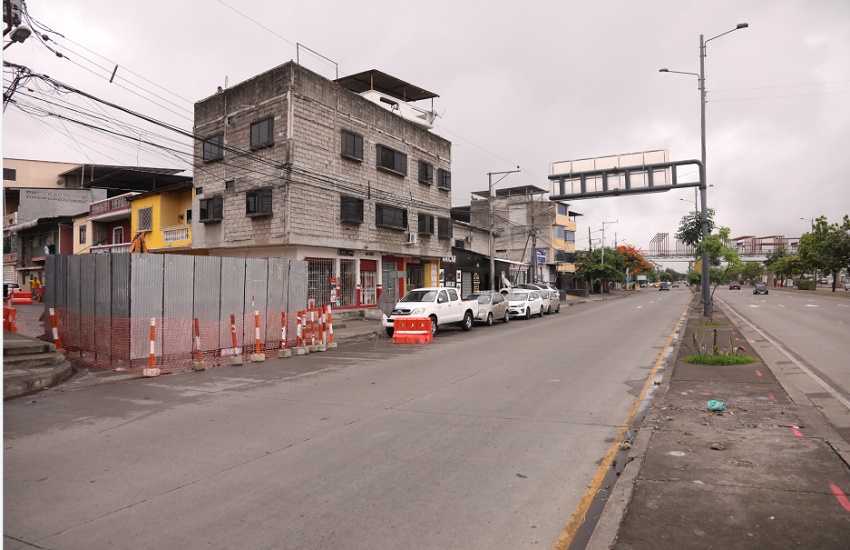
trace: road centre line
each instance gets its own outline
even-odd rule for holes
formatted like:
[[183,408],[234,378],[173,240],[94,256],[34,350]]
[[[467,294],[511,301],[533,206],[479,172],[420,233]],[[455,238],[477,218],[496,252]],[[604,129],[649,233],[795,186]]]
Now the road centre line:
[[677,323],[660,353],[656,362],[648,376],[642,390],[636,399],[632,408],[626,420],[621,427],[611,446],[600,464],[594,477],[579,502],[557,541],[553,550],[568,550],[579,530],[590,507],[623,441],[624,436],[629,429],[646,394],[652,383],[655,376],[682,324],[692,303],[688,301]]
[[729,311],[739,318],[739,320],[755,331],[784,355],[796,366],[806,373],[831,395],[841,403],[850,411],[850,402],[807,367],[790,354],[782,345],[770,337],[764,332],[742,316],[727,303],[723,299],[717,298],[721,303],[729,309]]

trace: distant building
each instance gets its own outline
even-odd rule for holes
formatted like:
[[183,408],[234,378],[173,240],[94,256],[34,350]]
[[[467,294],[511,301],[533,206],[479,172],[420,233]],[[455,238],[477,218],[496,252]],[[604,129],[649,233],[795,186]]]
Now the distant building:
[[188,176],[179,176],[180,169],[84,164],[5,158],[3,190],[4,198],[4,257],[3,276],[5,281],[15,281],[25,287],[33,276],[44,282],[44,268],[46,255],[58,253],[67,254],[93,252],[126,251],[125,243],[129,243],[130,217],[129,203],[120,196],[132,192],[148,191],[191,180]]
[[282,257],[309,262],[308,293],[317,303],[330,302],[332,278],[336,283],[335,303],[342,308],[375,308],[381,291],[397,297],[410,287],[437,284],[441,258],[451,256],[451,143],[429,131],[435,113],[412,104],[438,96],[379,71],[374,70],[330,81],[291,61],[195,103],[195,134],[203,139],[196,143],[194,215],[192,221],[193,247],[206,249],[210,255],[250,257]]
[[[575,218],[581,214],[569,211],[569,205],[562,202],[554,202],[544,199],[545,190],[535,186],[521,186],[495,190],[492,208],[492,218],[495,246],[494,258],[512,263],[506,278],[512,283],[520,283],[536,281],[558,284],[560,288],[572,288],[572,276],[575,272],[575,235],[577,227]],[[476,227],[489,228],[491,218],[489,191],[474,192],[470,208],[470,222]]]
[[149,252],[163,252],[176,253],[192,251],[192,204],[194,196],[193,182],[183,182],[161,189],[140,194],[130,197],[132,236],[142,234]]

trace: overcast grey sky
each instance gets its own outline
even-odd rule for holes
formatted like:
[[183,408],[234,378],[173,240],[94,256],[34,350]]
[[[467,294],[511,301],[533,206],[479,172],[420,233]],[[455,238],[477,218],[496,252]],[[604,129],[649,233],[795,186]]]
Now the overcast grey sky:
[[[464,2],[439,0],[415,3],[367,1],[201,0],[122,2],[99,0],[26,0],[31,17],[56,32],[47,43],[65,56],[60,59],[33,37],[4,51],[4,58],[108,100],[191,130],[193,102],[208,96],[220,85],[232,85],[296,57],[295,43],[301,43],[336,62],[341,76],[376,68],[440,95],[434,106],[441,115],[434,131],[452,141],[453,204],[468,204],[470,192],[487,189],[487,173],[522,167],[499,186],[548,185],[549,162],[667,148],[673,161],[700,157],[699,93],[695,76],[658,73],[659,68],[698,73],[700,33],[707,39],[745,22],[750,26],[708,43],[706,66],[709,201],[719,224],[729,226],[733,236],[800,235],[810,227],[805,219],[826,215],[832,223],[850,212],[850,177],[843,163],[850,151],[850,4],[847,0],[769,1],[616,1]],[[186,163],[76,128],[73,124],[26,114],[11,105],[3,115],[4,157],[76,162],[119,163],[190,168]],[[572,208],[580,212],[577,247],[587,247],[587,227],[598,231],[604,221],[620,220],[606,230],[606,244],[615,237],[645,248],[656,232],[674,233],[694,194],[691,189],[651,195],[575,201]],[[301,64],[329,78],[336,77],[332,65],[302,53]],[[113,62],[120,65],[115,83],[108,84]]]

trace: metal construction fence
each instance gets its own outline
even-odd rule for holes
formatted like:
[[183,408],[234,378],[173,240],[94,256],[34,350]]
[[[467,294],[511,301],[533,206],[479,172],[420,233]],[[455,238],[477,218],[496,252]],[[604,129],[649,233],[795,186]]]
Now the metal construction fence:
[[59,338],[69,361],[138,374],[150,366],[151,356],[155,357],[156,365],[164,374],[191,370],[198,355],[209,366],[220,366],[229,355],[244,355],[246,361],[256,350],[258,319],[260,348],[263,352],[281,349],[282,341],[288,347],[295,344],[297,312],[307,309],[307,265],[305,261],[271,258],[264,259],[175,255],[117,253],[97,255],[49,255],[46,259],[46,306],[55,309]]

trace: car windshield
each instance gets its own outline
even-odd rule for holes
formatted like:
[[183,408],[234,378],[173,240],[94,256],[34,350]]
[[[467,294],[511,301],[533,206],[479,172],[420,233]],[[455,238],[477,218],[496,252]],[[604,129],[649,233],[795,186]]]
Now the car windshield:
[[431,302],[435,301],[437,295],[436,291],[432,290],[416,290],[407,293],[399,302]]
[[762,289],[766,288],[766,285],[764,283],[760,283],[756,285],[757,290],[758,289]]
[[508,301],[525,301],[529,299],[529,294],[531,293],[525,292],[519,292],[515,291],[508,294]]
[[480,304],[489,304],[491,301],[491,296],[486,294],[478,295],[473,294],[466,299],[472,300],[476,300]]

